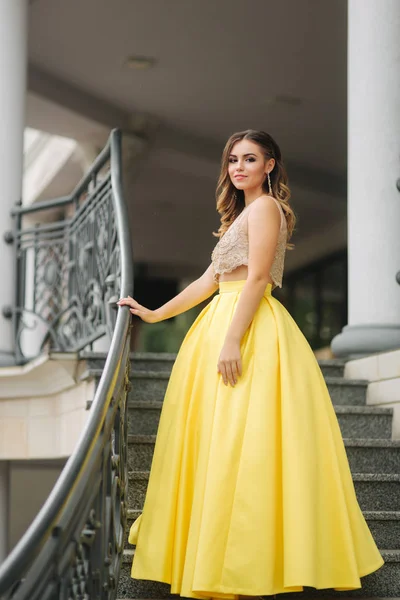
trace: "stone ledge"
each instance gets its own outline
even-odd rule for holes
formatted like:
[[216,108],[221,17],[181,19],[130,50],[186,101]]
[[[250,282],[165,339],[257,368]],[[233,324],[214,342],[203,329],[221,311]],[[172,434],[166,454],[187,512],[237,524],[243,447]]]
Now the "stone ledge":
[[378,353],[365,357],[347,361],[345,365],[345,377],[349,379],[360,378],[367,379],[369,382],[380,381],[388,379],[400,379],[400,349],[394,351]]
[[94,382],[79,382],[80,371],[85,367],[84,361],[79,361],[76,354],[54,354],[44,354],[24,365],[0,369],[0,460],[16,460],[65,458],[71,455],[89,416],[86,407],[88,400],[92,399],[94,394]]
[[69,354],[65,353],[61,354],[55,353],[50,354],[44,353],[23,365],[0,368],[0,398],[7,398],[5,399],[28,397],[42,397],[64,391],[76,385],[79,380],[81,371],[85,368],[84,361],[80,361],[76,353]]
[[400,349],[387,352],[377,353],[366,357],[350,360],[346,362],[344,373],[345,378],[349,381],[361,378],[368,380],[368,385],[366,399],[367,405],[372,406],[391,407],[393,411],[393,424],[392,433],[393,439],[400,439]]

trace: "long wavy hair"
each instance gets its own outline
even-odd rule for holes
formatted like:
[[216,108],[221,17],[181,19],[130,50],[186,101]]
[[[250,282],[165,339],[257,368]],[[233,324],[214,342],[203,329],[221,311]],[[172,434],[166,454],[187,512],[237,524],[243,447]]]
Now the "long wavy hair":
[[[221,216],[221,224],[217,233],[213,232],[214,236],[219,237],[223,235],[245,207],[244,192],[233,185],[228,172],[230,154],[235,143],[242,140],[250,140],[259,146],[266,159],[275,158],[275,165],[270,174],[272,194],[279,202],[285,215],[287,224],[287,242],[291,238],[296,222],[296,217],[293,210],[289,204],[291,194],[288,184],[288,178],[279,146],[269,134],[263,131],[250,130],[234,133],[227,141],[222,155],[221,168],[216,190],[216,205],[217,211]],[[266,177],[263,186],[263,191],[269,195],[268,181]],[[287,243],[287,248],[292,249],[295,245]]]

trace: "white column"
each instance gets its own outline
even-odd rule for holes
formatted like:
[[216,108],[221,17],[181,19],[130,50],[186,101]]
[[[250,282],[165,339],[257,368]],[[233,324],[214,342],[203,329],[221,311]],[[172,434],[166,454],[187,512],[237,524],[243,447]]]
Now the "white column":
[[1,191],[0,214],[0,283],[0,365],[12,362],[14,345],[12,323],[3,316],[4,307],[14,305],[14,249],[12,245],[7,245],[4,240],[4,233],[12,230],[13,223],[10,217],[10,211],[20,199],[22,186],[23,144],[23,135],[25,124],[25,112],[27,45],[27,0],[0,0],[0,113],[1,117],[0,138],[0,179]]
[[8,553],[9,520],[9,461],[0,461],[0,565],[4,560]]
[[396,280],[396,274],[400,269],[400,194],[395,185],[400,173],[400,0],[348,0],[348,197],[349,323],[332,342],[332,349],[335,355],[363,355],[400,347],[400,287]]

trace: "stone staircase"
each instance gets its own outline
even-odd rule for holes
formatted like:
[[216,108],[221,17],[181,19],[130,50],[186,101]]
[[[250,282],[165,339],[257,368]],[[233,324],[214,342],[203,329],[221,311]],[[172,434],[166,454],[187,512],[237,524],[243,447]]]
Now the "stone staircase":
[[[301,593],[280,594],[278,598],[315,597],[400,598],[400,441],[391,440],[392,424],[392,408],[366,406],[367,382],[343,379],[344,362],[337,360],[319,361],[333,402],[343,436],[358,499],[370,529],[385,561],[385,565],[375,572],[361,579],[362,588],[351,592],[340,592],[307,588]],[[128,529],[143,507],[162,402],[175,356],[171,354],[134,353],[131,373],[132,387],[129,399],[128,422],[129,437],[128,460],[129,478],[128,509]],[[123,565],[119,583],[118,598],[123,599],[177,598],[169,593],[170,586],[164,583],[131,579],[130,571],[134,550],[126,541]],[[100,376],[103,357],[93,355],[89,363],[93,376]]]

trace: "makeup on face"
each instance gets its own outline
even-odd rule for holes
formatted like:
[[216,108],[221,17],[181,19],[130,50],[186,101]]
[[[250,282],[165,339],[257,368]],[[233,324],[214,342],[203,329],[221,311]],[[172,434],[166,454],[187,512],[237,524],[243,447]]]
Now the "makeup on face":
[[[241,185],[245,184],[246,186],[255,184],[254,178],[259,179],[263,177],[264,165],[263,156],[251,150],[252,144],[248,142],[239,142],[229,155],[228,162],[228,169],[230,178],[235,185]],[[240,152],[241,149],[243,153]]]

